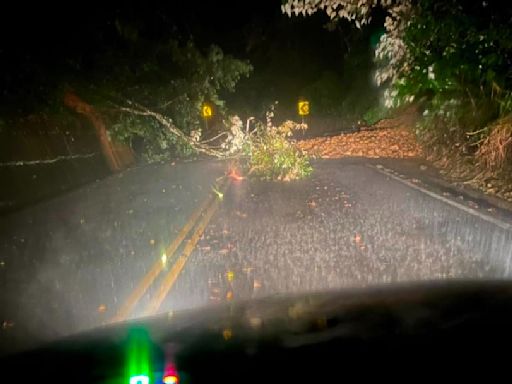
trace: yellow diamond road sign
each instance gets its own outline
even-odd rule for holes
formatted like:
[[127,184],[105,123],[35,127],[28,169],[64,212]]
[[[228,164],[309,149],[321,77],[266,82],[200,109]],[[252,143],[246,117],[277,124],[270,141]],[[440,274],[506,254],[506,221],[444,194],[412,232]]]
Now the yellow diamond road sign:
[[309,115],[310,110],[309,103],[308,101],[299,101],[298,104],[298,112],[300,116],[304,116]]
[[204,118],[208,118],[212,117],[213,113],[213,110],[211,106],[206,104],[202,106],[202,115]]

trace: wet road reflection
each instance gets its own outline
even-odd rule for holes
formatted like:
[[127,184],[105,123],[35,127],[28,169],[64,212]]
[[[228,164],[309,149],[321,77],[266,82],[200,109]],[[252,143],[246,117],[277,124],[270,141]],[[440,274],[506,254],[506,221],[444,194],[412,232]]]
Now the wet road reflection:
[[[159,311],[165,312],[271,295],[409,281],[456,278],[509,278],[512,253],[512,236],[510,232],[402,184],[366,166],[363,160],[320,161],[311,179],[290,183],[271,183],[245,179],[233,180],[201,237],[159,304]],[[156,297],[163,278],[172,268],[189,239],[184,238],[181,248],[169,253],[168,249],[194,211],[212,191],[212,186],[225,171],[225,164],[217,162],[196,162],[174,166],[166,165],[134,169],[49,202],[0,218],[0,296],[1,344],[25,346],[106,323],[113,317],[156,262],[163,271],[130,309],[128,318],[138,318]]]

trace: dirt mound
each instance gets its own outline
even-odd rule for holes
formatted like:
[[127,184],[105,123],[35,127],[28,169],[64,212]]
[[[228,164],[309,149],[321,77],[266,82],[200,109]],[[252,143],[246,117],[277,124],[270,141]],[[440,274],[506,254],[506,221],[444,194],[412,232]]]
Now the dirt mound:
[[[400,125],[398,128],[389,128],[370,130],[330,137],[314,138],[297,142],[297,146],[312,156],[324,158],[361,157],[378,158],[382,157],[393,158],[409,158],[422,157],[423,153],[412,132]],[[390,120],[383,121],[377,124],[387,124],[397,126],[396,122]]]

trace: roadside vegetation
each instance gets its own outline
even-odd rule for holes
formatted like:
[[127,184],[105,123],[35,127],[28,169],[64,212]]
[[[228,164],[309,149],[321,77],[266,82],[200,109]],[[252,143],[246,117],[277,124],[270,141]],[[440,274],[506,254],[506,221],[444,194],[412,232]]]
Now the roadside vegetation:
[[[492,0],[475,2],[470,0],[450,0],[441,2],[433,0],[311,0],[295,1],[289,0],[283,3],[282,11],[290,16],[311,15],[317,12],[325,12],[333,22],[351,22],[361,29],[370,24],[375,13],[385,11],[385,31],[375,49],[376,72],[374,78],[384,91],[383,105],[389,109],[413,104],[421,115],[413,129],[428,158],[443,168],[447,175],[457,180],[503,196],[508,193],[512,171],[512,71],[512,27],[510,23],[512,11],[507,2]],[[369,111],[365,118],[371,123],[377,121],[381,113],[378,108]]]

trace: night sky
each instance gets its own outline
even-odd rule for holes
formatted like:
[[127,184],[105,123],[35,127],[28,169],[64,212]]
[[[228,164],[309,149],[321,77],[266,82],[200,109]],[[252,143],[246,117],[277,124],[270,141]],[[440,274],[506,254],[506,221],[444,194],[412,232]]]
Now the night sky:
[[289,18],[281,13],[279,0],[269,1],[220,1],[190,2],[186,1],[150,2],[125,2],[47,3],[31,4],[20,2],[5,7],[1,15],[0,76],[3,104],[14,110],[21,101],[34,97],[35,102],[27,109],[36,108],[38,102],[45,103],[37,92],[77,81],[86,81],[98,71],[98,65],[106,54],[129,51],[130,47],[119,38],[118,24],[131,28],[138,36],[150,41],[165,41],[171,38],[183,41],[192,38],[198,46],[205,48],[211,44],[219,45],[225,52],[242,59],[248,59],[255,68],[250,78],[240,82],[237,94],[227,98],[234,107],[244,108],[243,103],[259,107],[275,100],[292,105],[299,96],[308,96],[312,88],[323,89],[325,84],[331,87],[326,97],[338,102],[356,88],[368,88],[371,84],[372,53],[370,40],[380,27],[379,22],[362,32],[348,23],[341,23],[333,32],[324,28],[329,19],[322,13],[308,18],[298,17]]

